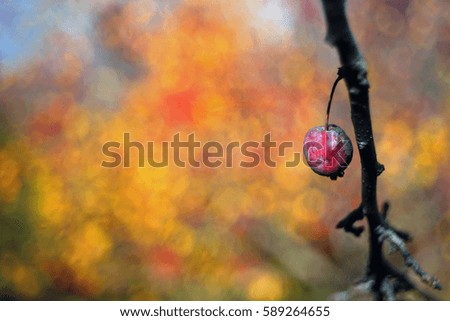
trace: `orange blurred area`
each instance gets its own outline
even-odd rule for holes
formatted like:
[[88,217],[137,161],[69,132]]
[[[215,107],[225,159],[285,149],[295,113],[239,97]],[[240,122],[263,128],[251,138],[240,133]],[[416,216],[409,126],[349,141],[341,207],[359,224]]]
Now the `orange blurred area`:
[[[102,146],[109,141],[123,141],[123,133],[129,133],[135,142],[155,142],[155,159],[161,159],[162,144],[178,133],[184,138],[193,132],[201,142],[261,141],[269,131],[275,141],[293,141],[298,152],[307,129],[323,124],[329,92],[339,66],[335,51],[324,42],[325,27],[318,1],[264,0],[260,1],[184,0],[122,1],[106,0],[93,2],[91,10],[72,3],[68,10],[88,10],[89,26],[81,35],[62,29],[50,30],[31,59],[21,61],[16,68],[0,71],[0,299],[205,300],[323,300],[353,283],[363,272],[367,253],[366,232],[359,241],[335,228],[337,221],[359,205],[360,189],[359,158],[356,154],[344,177],[335,182],[315,174],[301,162],[296,168],[258,166],[254,168],[203,168],[151,167],[137,168],[137,153],[131,154],[131,167],[104,168]],[[379,201],[391,200],[391,221],[416,236],[411,248],[425,269],[438,276],[443,284],[442,298],[450,300],[449,207],[449,74],[448,3],[436,0],[348,1],[349,19],[368,62],[373,126],[378,157],[387,169],[379,179]],[[337,90],[330,118],[354,139],[347,96],[343,83]],[[293,159],[292,150],[285,157]]]

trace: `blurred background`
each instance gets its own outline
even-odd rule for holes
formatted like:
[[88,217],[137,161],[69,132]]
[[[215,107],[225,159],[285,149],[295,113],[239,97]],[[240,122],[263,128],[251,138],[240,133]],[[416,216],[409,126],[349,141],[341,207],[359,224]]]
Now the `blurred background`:
[[[299,152],[306,130],[324,123],[328,96],[339,66],[336,51],[324,42],[325,26],[319,1],[269,0],[224,1],[220,0],[86,1],[2,0],[0,4],[0,299],[209,300],[323,300],[346,289],[364,273],[368,244],[366,231],[359,239],[334,228],[338,220],[360,204],[360,158],[356,154],[344,177],[335,181],[317,175],[302,164],[294,168],[209,168],[101,168],[103,143],[113,140],[122,141],[123,132],[129,132],[133,140],[163,142],[179,131],[182,136],[194,132],[200,141],[261,140],[268,131],[276,141],[295,141]],[[415,238],[409,247],[423,267],[440,278],[445,289],[436,296],[450,300],[449,129],[449,2],[436,0],[348,0],[351,26],[368,61],[374,135],[379,159],[387,168],[379,179],[379,201],[391,201],[390,222],[411,232]],[[343,82],[336,91],[330,122],[338,124],[354,139],[346,91]],[[391,259],[401,267],[401,258],[392,254]],[[421,298],[412,292],[405,299]]]

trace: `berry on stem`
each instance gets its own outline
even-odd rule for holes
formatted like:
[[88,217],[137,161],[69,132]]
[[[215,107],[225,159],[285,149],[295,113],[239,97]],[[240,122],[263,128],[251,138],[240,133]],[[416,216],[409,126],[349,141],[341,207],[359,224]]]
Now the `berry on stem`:
[[344,171],[348,166],[352,160],[353,152],[352,144],[348,136],[339,126],[330,123],[327,130],[325,126],[318,126],[313,128],[308,131],[304,139],[303,150],[306,161],[313,171],[320,175],[329,177],[334,180],[344,175]]
[[307,162],[313,171],[320,175],[327,176],[334,180],[344,175],[344,171],[348,166],[352,160],[353,152],[352,144],[349,138],[342,128],[333,124],[329,124],[329,118],[332,100],[337,84],[344,77],[342,68],[339,68],[337,78],[333,84],[327,108],[325,126],[318,126],[313,128],[308,131],[305,137],[303,147],[304,155]]

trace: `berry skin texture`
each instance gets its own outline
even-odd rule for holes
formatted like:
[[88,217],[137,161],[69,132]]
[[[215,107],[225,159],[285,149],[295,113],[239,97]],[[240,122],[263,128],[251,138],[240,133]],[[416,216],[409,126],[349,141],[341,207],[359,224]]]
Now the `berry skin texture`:
[[304,156],[309,167],[316,173],[320,175],[329,177],[333,180],[344,175],[344,171],[348,166],[352,160],[353,152],[352,144],[349,138],[342,128],[333,124],[328,124],[328,130],[326,130],[325,126],[318,126],[311,129],[306,133],[303,145],[303,150]]

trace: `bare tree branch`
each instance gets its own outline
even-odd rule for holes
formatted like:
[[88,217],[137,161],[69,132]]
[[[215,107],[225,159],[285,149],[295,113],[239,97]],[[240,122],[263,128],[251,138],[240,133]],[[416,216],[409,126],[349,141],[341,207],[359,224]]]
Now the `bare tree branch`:
[[[369,225],[369,256],[364,285],[370,284],[372,292],[377,299],[394,300],[397,292],[413,289],[417,287],[386,261],[382,249],[383,241],[388,240],[394,250],[398,250],[403,255],[406,265],[415,271],[421,278],[425,282],[435,289],[440,289],[439,281],[426,273],[408,251],[404,241],[412,239],[408,233],[396,230],[389,225],[386,220],[389,204],[385,202],[381,214],[378,209],[377,202],[377,178],[384,170],[384,166],[377,161],[369,104],[369,84],[365,59],[359,49],[349,25],[345,9],[346,0],[322,0],[327,26],[326,41],[336,48],[342,65],[341,69],[347,86],[351,108],[351,116],[361,161],[362,180],[361,189],[362,198],[360,206],[338,223],[337,227],[358,236],[363,232],[362,227],[353,227],[356,221],[366,217]],[[426,298],[431,297],[420,292]]]

